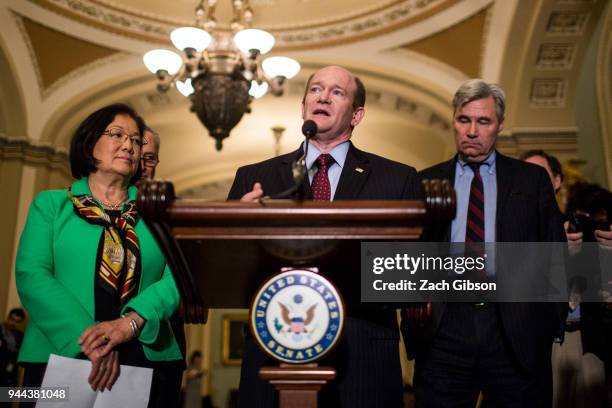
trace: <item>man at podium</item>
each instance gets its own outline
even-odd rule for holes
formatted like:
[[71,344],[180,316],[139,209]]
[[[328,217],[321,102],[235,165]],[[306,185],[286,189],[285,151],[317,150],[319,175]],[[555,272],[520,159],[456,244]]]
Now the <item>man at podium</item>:
[[[291,153],[239,168],[228,197],[245,201],[257,201],[265,195],[275,197],[281,192],[291,191],[307,200],[399,200],[419,199],[421,192],[415,169],[411,167],[357,149],[350,140],[354,128],[363,120],[366,91],[362,82],[348,70],[337,66],[328,66],[314,73],[308,80],[302,103],[302,119],[316,123],[309,139],[305,163],[307,175],[297,186],[292,173],[293,163],[302,158],[304,146]],[[328,357],[323,358],[320,363],[336,367],[338,377],[320,391],[319,407],[402,407],[403,388],[398,346],[399,334],[395,310],[391,308],[368,308],[359,306],[349,307],[342,340]],[[259,369],[265,365],[276,365],[259,348],[249,333],[247,335],[241,373],[239,405],[243,407],[275,407],[274,387],[259,378]],[[359,280],[359,270],[341,271]],[[359,293],[344,293],[345,297],[359,299]]]

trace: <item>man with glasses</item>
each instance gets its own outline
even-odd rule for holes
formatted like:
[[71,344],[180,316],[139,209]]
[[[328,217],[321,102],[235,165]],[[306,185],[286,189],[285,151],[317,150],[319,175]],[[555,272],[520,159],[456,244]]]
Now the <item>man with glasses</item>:
[[155,171],[159,161],[160,137],[158,133],[146,125],[143,137],[145,143],[142,148],[142,160],[141,158],[142,176],[143,179],[153,179],[155,176]]

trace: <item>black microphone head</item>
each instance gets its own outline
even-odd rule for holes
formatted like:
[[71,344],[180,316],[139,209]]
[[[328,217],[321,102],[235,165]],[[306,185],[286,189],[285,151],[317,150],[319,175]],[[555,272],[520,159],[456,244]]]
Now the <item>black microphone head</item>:
[[302,127],[302,132],[305,137],[310,138],[314,136],[317,132],[317,123],[312,120],[305,120]]

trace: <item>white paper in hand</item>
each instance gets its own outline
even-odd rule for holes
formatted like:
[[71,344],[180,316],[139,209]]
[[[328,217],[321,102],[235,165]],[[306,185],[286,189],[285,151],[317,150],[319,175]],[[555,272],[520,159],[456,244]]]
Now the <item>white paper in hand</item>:
[[36,404],[36,408],[114,408],[123,406],[133,408],[147,408],[153,373],[153,369],[121,365],[120,374],[111,391],[95,392],[91,389],[87,379],[91,370],[91,362],[87,360],[72,359],[51,354],[41,387],[68,387],[68,400],[53,402],[45,400],[41,400]]

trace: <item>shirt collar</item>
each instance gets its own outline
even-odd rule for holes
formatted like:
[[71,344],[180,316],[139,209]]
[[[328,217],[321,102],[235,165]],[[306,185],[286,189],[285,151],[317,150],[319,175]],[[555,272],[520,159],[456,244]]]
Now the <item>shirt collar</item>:
[[[496,151],[494,149],[491,154],[481,163],[487,167],[487,172],[490,174],[495,174],[496,155]],[[462,175],[465,173],[466,166],[467,168],[469,163],[463,160],[458,155],[457,162],[458,164],[457,169],[459,170],[459,174]]]
[[[348,140],[334,147],[329,153],[334,159],[336,164],[343,168],[350,145]],[[307,169],[311,169],[315,162],[318,157],[322,154],[320,150],[315,146],[313,144],[309,144],[306,160]]]

